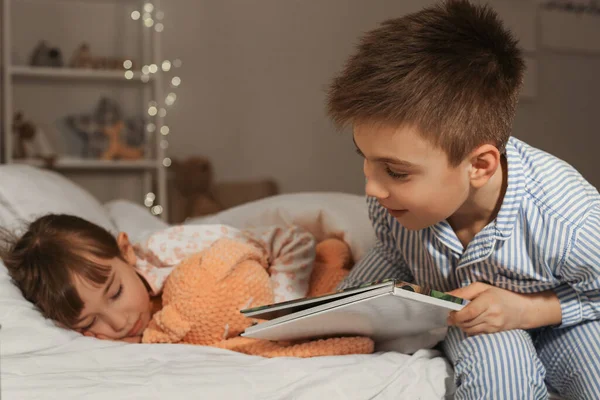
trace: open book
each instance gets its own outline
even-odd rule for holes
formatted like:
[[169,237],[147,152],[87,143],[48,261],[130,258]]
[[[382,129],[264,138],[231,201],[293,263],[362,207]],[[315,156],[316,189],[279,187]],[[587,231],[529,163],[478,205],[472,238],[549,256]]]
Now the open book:
[[285,340],[308,339],[333,336],[368,336],[376,342],[390,340],[405,336],[417,335],[447,326],[447,317],[452,310],[458,311],[466,305],[469,301],[444,293],[398,280],[385,280],[365,284],[360,286],[321,296],[290,301],[241,310],[242,315],[268,321],[256,324],[246,329],[242,336],[272,340]]

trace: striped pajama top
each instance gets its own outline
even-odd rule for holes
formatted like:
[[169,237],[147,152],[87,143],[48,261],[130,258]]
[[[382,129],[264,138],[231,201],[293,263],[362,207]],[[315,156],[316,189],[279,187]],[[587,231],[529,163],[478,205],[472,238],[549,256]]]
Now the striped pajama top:
[[356,265],[339,288],[348,288],[365,282],[387,278],[402,279],[443,291],[449,291],[479,281],[516,292],[527,293],[554,290],[560,301],[562,312],[562,326],[571,326],[586,320],[600,319],[600,194],[574,168],[561,160],[511,136],[506,147],[508,183],[503,202],[496,218],[474,237],[465,249],[446,220],[421,230],[411,231],[404,228],[373,197],[367,197],[369,214],[377,239],[376,244]]

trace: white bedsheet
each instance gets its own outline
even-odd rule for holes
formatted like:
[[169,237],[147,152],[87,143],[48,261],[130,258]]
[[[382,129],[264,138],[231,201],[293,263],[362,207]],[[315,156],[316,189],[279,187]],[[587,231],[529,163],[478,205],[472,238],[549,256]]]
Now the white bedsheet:
[[142,345],[117,343],[79,337],[66,345],[41,353],[2,358],[2,400],[56,399],[100,399],[104,400],[135,399],[357,399],[444,399],[447,392],[446,384],[452,381],[448,363],[435,350],[422,350],[411,356],[390,352],[362,355],[312,358],[308,359],[278,358],[269,359],[244,355],[228,351],[199,346],[177,345]]

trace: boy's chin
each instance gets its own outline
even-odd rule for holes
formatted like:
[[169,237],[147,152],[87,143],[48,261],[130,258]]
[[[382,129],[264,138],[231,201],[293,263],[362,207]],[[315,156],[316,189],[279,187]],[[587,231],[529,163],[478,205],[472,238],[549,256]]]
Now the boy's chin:
[[399,215],[393,215],[396,220],[406,229],[412,231],[416,231],[425,229],[435,224],[435,222],[431,223],[417,218],[412,214],[406,211]]

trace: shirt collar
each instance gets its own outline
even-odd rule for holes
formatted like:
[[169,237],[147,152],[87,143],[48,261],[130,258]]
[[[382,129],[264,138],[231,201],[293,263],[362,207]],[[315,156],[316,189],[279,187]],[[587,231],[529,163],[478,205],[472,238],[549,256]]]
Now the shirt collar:
[[512,235],[517,217],[520,211],[525,191],[525,184],[524,167],[518,150],[516,147],[518,144],[517,140],[511,137],[507,142],[505,155],[507,160],[507,188],[502,203],[501,207],[495,219],[495,229],[498,239],[507,239]]

